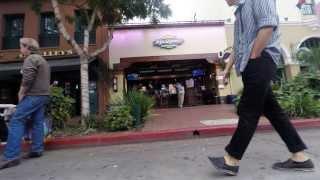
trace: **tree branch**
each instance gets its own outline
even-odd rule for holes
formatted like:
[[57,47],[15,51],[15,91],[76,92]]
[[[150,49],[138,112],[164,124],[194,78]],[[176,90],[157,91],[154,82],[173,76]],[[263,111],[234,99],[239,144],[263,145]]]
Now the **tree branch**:
[[96,16],[98,8],[96,7],[95,7],[92,13],[89,24],[88,25],[88,30],[90,33],[92,29],[96,19],[97,14]]
[[90,57],[94,57],[97,56],[101,53],[106,50],[110,43],[113,38],[113,29],[109,30],[108,29],[108,34],[107,38],[108,38],[104,44],[101,48],[96,50],[96,51],[91,54],[90,53]]
[[58,4],[57,0],[51,0],[52,5],[54,10],[55,18],[56,18],[58,27],[60,32],[66,40],[76,51],[79,56],[80,54],[80,56],[84,54],[83,50],[80,47],[76,42],[69,34],[66,29],[62,21],[62,18],[61,13],[59,7],[59,2]]
[[88,25],[84,32],[84,44],[83,49],[86,54],[89,54],[89,45],[90,37],[90,33],[93,28],[94,23],[96,18],[96,14],[98,9],[99,8],[95,7],[91,15],[90,20],[89,17],[87,9],[86,11],[86,15],[88,20],[86,21],[88,21]]

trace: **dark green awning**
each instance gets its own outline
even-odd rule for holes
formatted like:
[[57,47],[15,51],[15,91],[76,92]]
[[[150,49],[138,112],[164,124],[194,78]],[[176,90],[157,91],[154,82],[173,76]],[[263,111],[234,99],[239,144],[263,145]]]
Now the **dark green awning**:
[[[50,64],[51,70],[52,72],[63,71],[79,70],[80,68],[80,62],[79,58],[67,58],[69,59],[64,59],[48,60],[49,66]],[[20,75],[20,71],[22,67],[23,63],[24,62],[16,62],[14,63],[0,63],[0,80],[10,79],[12,76],[16,76]],[[90,63],[95,60],[92,60],[88,63]]]

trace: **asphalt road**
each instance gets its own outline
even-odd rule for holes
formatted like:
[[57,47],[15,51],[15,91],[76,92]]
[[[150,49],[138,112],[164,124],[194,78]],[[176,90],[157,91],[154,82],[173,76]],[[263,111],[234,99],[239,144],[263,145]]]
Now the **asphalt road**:
[[74,149],[55,151],[47,151],[43,157],[38,159],[23,161],[21,165],[8,169],[0,171],[0,180],[202,180],[225,179],[250,180],[316,180],[320,179],[320,171],[318,163],[320,159],[320,133],[319,129],[299,131],[309,148],[307,152],[316,164],[316,171],[309,173],[276,171],[271,169],[271,165],[277,161],[286,160],[290,155],[285,146],[275,132],[269,133],[260,133],[255,135],[244,158],[241,162],[239,175],[236,177],[226,177],[218,173],[211,165],[207,158],[208,155],[223,155],[225,146],[230,138],[229,136],[203,139],[196,139],[176,141],[110,146],[90,148]]

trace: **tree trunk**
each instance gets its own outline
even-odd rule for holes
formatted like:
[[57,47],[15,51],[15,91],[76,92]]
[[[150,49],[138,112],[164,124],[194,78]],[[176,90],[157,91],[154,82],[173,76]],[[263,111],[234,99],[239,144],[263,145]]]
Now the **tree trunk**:
[[88,116],[90,112],[89,93],[89,74],[88,69],[89,65],[88,64],[88,60],[87,56],[80,56],[80,60],[81,64],[80,67],[80,71],[81,79],[80,77],[81,85],[81,114],[82,116],[81,121],[81,125],[85,126],[86,125],[84,119],[84,118]]

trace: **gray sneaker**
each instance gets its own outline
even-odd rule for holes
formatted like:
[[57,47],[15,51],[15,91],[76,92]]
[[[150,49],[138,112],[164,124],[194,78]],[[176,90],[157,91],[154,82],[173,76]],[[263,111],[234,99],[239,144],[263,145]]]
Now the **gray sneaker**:
[[20,159],[7,160],[3,159],[4,160],[0,160],[0,170],[3,169],[8,168],[19,165],[20,163]]
[[280,162],[273,164],[272,168],[278,170],[288,170],[299,171],[310,172],[314,171],[314,165],[311,159],[307,160],[303,162],[297,162],[290,159],[286,160],[288,161]]

